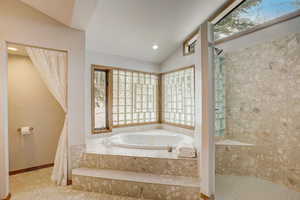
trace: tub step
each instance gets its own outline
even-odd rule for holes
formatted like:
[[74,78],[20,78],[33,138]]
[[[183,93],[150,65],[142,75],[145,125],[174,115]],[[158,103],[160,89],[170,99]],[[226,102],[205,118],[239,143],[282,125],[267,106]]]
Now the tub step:
[[156,175],[152,174],[113,170],[99,169],[85,168],[79,168],[72,171],[73,188],[79,190],[109,194],[114,195],[125,196],[137,198],[165,200],[199,200],[200,182],[198,178],[176,176]]
[[159,175],[185,176],[188,177],[199,177],[198,162],[196,158],[183,159],[175,158],[166,158],[146,157],[134,156],[116,155],[106,154],[88,153],[84,153],[81,159],[79,166],[83,168],[91,168],[112,170],[116,170],[132,172],[147,173]]

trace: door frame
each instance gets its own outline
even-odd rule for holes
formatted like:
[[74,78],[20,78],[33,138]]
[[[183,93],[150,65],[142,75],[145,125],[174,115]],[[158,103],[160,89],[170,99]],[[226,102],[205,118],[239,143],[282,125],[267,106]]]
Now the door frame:
[[208,21],[206,21],[200,25],[200,55],[198,55],[200,59],[201,71],[201,101],[202,99],[201,108],[201,121],[200,156],[200,166],[201,188],[201,198],[207,200],[211,200],[215,199],[215,143],[214,139],[215,131],[215,107],[214,84],[214,58],[213,49],[211,44],[213,40],[213,31],[212,24]]
[[8,78],[7,74],[8,66],[8,59],[7,42],[5,41],[0,41],[0,99],[0,154],[0,175],[1,179],[0,190],[0,199],[5,199],[9,197],[9,159],[8,128]]
[[[69,56],[69,50],[63,50],[43,47],[20,43],[13,42],[4,40],[0,40],[0,183],[1,181],[0,188],[0,200],[5,199],[9,199],[11,195],[10,193],[9,172],[9,142],[8,135],[9,137],[8,130],[8,49],[7,51],[8,44],[13,44],[42,49],[63,52],[67,54],[66,59],[67,57],[66,82],[66,89],[67,99],[66,97],[67,105],[67,111],[69,112],[68,108],[69,90],[69,75],[68,77],[70,65]],[[68,142],[68,181],[71,177],[71,172],[70,168],[71,164],[71,158],[69,141],[70,135],[69,129],[67,126]]]

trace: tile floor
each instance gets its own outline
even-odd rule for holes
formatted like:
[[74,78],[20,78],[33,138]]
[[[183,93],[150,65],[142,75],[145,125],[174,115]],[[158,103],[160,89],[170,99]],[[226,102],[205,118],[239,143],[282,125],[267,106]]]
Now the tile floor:
[[[120,197],[87,192],[77,191],[72,189],[71,186],[63,187],[57,187],[51,182],[50,177],[52,168],[43,169],[35,171],[11,176],[11,186],[12,200],[138,200],[133,198]],[[227,176],[217,176],[216,178],[217,200],[294,200],[300,200],[300,193],[290,190],[283,186],[270,183],[270,182],[251,177]]]
[[46,168],[48,169],[43,169],[31,172],[11,176],[10,183],[11,181],[11,188],[12,200],[136,200],[138,199],[99,194],[97,193],[85,192],[73,190],[71,186],[63,187],[57,187],[52,183],[50,179],[51,173],[52,168]]

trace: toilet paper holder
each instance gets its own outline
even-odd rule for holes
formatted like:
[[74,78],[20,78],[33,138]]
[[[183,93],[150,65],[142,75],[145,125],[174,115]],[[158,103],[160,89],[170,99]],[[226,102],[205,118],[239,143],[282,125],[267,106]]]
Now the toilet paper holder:
[[[30,127],[29,130],[32,131],[35,129],[32,127]],[[17,130],[18,132],[22,132],[20,131],[23,129],[19,128]]]

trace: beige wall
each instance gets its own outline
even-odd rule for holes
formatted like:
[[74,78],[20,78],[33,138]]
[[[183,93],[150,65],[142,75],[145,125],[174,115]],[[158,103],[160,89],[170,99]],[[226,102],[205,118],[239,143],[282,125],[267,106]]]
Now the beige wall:
[[[68,141],[70,152],[72,155],[72,159],[78,159],[73,155],[79,155],[76,150],[82,148],[74,148],[85,144],[85,126],[84,121],[85,105],[84,101],[85,87],[84,77],[85,61],[85,33],[68,27],[58,22],[30,7],[22,3],[18,0],[0,0],[0,41],[6,41],[55,49],[66,50],[68,51],[68,116]],[[6,134],[7,136],[5,119],[4,117],[3,126],[0,122],[0,139],[4,138],[5,142],[0,142],[0,198],[5,197],[8,193],[8,178],[4,176],[5,172],[3,167],[7,161],[5,158],[6,156],[5,150],[7,141],[6,140]],[[5,102],[6,96],[6,92],[5,88],[6,82],[6,73],[1,73],[0,84],[0,102]],[[6,72],[6,67],[5,61],[0,60],[0,72]],[[69,175],[70,173],[71,163],[69,163]],[[3,58],[5,58],[5,54],[3,54]]]
[[[53,163],[60,133],[64,120],[64,113],[57,101],[55,99],[49,91],[29,58],[29,57],[13,55],[9,55],[8,64],[8,96],[9,128],[9,149],[10,171],[32,167],[46,164]],[[30,126],[34,128],[34,130],[32,135],[21,136],[17,129],[23,126]]]
[[24,4],[17,0],[0,0],[0,40],[42,47],[64,50],[68,50],[68,106],[69,112],[68,117],[69,121],[68,125],[69,139],[69,145],[80,145],[85,143],[84,137],[84,110],[85,112],[84,96],[85,76],[84,78],[85,62],[85,33],[68,27],[54,20],[40,12]]

